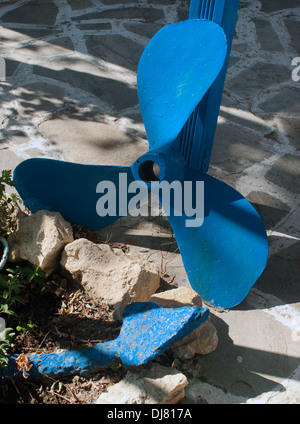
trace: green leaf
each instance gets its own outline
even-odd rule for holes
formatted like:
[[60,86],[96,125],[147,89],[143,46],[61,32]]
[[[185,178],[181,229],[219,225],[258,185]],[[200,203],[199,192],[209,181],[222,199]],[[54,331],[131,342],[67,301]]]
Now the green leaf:
[[27,277],[27,281],[28,283],[33,282],[31,281],[35,278],[35,274],[32,274]]
[[26,303],[23,298],[22,298],[19,296],[14,296],[14,298],[13,299],[20,303],[24,305],[25,303],[26,305]]
[[4,313],[8,313],[8,305],[6,304],[1,304],[0,306],[0,310]]
[[4,290],[2,296],[4,300],[7,300],[9,296],[10,293],[9,290],[5,289],[7,290]]
[[2,311],[2,312],[7,314],[10,315],[17,317],[17,315],[14,311],[9,309],[7,304],[4,304],[0,305],[0,311]]

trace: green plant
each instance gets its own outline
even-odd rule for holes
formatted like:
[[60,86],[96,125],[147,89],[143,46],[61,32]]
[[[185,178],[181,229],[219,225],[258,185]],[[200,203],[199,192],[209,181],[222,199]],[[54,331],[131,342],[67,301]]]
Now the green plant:
[[4,331],[0,332],[0,368],[3,368],[7,366],[8,362],[8,357],[10,352],[14,346],[14,342],[13,342],[15,334],[12,328],[6,328]]
[[0,314],[5,314],[13,316],[18,317],[16,313],[13,308],[18,303],[25,304],[24,298],[20,294],[21,290],[27,285],[33,282],[36,283],[41,283],[45,277],[45,274],[37,267],[33,269],[29,267],[21,267],[17,265],[15,269],[9,268],[6,269],[5,272],[0,273]]
[[14,230],[16,226],[16,219],[18,214],[21,210],[20,205],[22,202],[19,196],[15,193],[7,194],[6,190],[6,186],[15,187],[16,185],[12,178],[12,170],[3,170],[0,179],[0,236],[5,235],[10,232]]
[[10,273],[9,275],[16,279],[20,281],[24,281],[27,285],[28,284],[32,282],[37,283],[42,283],[46,277],[46,274],[36,266],[35,268],[27,267],[22,267],[18,265],[17,265],[15,269],[9,268],[5,269]]
[[[0,332],[0,366],[4,367],[7,363],[7,357],[8,353],[14,346],[15,331],[19,332],[32,329],[32,323],[23,322],[24,320],[18,311],[18,305],[25,303],[26,288],[34,284],[38,284],[44,281],[45,275],[38,267],[34,268],[28,267],[22,267],[18,265],[13,268],[5,268],[5,261],[3,267],[0,273],[0,316],[4,316],[6,321],[10,327],[12,327]],[[15,193],[9,194],[6,193],[6,186],[15,187],[15,183],[12,179],[12,172],[9,170],[3,170],[0,176],[0,237],[5,238],[7,234],[15,229],[19,212],[21,212],[20,206],[21,200]]]
[[181,365],[181,363],[179,359],[177,358],[175,358],[171,366],[172,368],[179,369]]
[[1,333],[0,338],[0,365],[4,366],[7,364],[6,357],[7,353],[13,346],[13,340],[16,333],[11,331],[15,330],[18,332],[32,329],[32,324],[25,322],[21,315],[17,311],[18,304],[25,304],[24,296],[26,287],[31,285],[40,284],[44,281],[45,275],[38,267],[33,269],[29,267],[21,267],[17,265],[15,268],[8,268],[0,273],[0,315],[5,316],[12,327],[9,332],[5,329],[5,334]]
[[5,190],[6,189],[5,185],[12,186],[10,187],[15,187],[15,184],[12,179],[12,171],[10,170],[2,170],[2,174],[0,178],[0,199],[2,202],[2,199],[7,199],[8,196],[6,195]]
[[198,366],[196,369],[197,372],[196,377],[197,378],[201,381],[204,382],[208,382],[208,377],[206,373]]

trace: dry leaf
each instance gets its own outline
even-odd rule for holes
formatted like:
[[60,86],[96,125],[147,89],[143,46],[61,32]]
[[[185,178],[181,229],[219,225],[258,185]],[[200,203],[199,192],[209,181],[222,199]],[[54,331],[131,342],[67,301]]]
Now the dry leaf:
[[19,371],[22,371],[23,377],[26,378],[28,377],[27,371],[28,373],[32,367],[33,364],[32,364],[24,353],[21,353],[15,360],[16,363]]

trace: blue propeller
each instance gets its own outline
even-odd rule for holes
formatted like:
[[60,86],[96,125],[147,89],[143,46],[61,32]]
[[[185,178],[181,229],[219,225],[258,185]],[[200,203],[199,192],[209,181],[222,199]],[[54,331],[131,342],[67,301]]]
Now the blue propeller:
[[[148,44],[139,62],[137,77],[138,98],[149,143],[149,151],[128,167],[76,164],[47,159],[31,159],[23,162],[15,169],[14,178],[18,190],[26,205],[34,212],[40,209],[58,211],[71,223],[84,225],[94,230],[107,226],[128,212],[128,208],[120,207],[118,195],[116,202],[116,214],[112,216],[100,216],[96,208],[99,195],[97,188],[100,181],[112,182],[117,191],[126,191],[133,181],[144,183],[150,191],[153,179],[158,184],[163,181],[170,183],[177,181],[204,182],[204,210],[198,226],[186,224],[190,217],[184,213],[178,216],[177,209],[158,194],[172,227],[191,286],[206,301],[215,306],[229,308],[241,303],[262,272],[267,262],[268,248],[266,233],[259,215],[245,198],[228,185],[206,174],[209,165],[238,7],[239,0],[191,0],[189,20],[163,27]],[[134,194],[129,192],[127,200],[128,205]],[[153,171],[156,165],[160,171],[159,175]],[[120,182],[121,173],[126,178]],[[195,199],[195,189],[191,196]]]

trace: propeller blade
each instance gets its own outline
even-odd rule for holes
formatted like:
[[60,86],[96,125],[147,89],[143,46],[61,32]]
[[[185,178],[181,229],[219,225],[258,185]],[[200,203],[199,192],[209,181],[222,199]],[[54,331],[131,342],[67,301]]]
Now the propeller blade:
[[165,202],[160,193],[160,200],[164,209],[170,208],[169,220],[173,230],[191,286],[201,297],[205,301],[214,306],[226,309],[237,305],[245,298],[249,291],[261,274],[265,267],[268,255],[268,243],[265,229],[260,217],[252,205],[238,192],[226,184],[208,175],[189,168],[185,168],[184,181],[190,181],[194,184],[198,181],[204,181],[204,216],[197,221],[183,213],[182,216],[177,216],[173,206]]
[[189,117],[219,74],[224,64],[228,47],[226,36],[222,28],[214,22],[205,20],[190,20],[163,27],[149,42],[139,62],[137,77],[138,98],[150,147],[150,150],[161,149],[165,145],[174,141]]
[[[16,184],[16,188],[27,207],[33,212],[43,209],[58,212],[68,221],[88,227],[92,230],[96,230],[111,224],[122,216],[126,216],[128,212],[127,206],[134,193],[128,193],[128,187],[134,180],[130,167],[95,165],[86,165],[41,158],[34,158],[22,162],[15,169],[13,178]],[[100,216],[99,212],[103,214],[108,213],[104,216]]]

